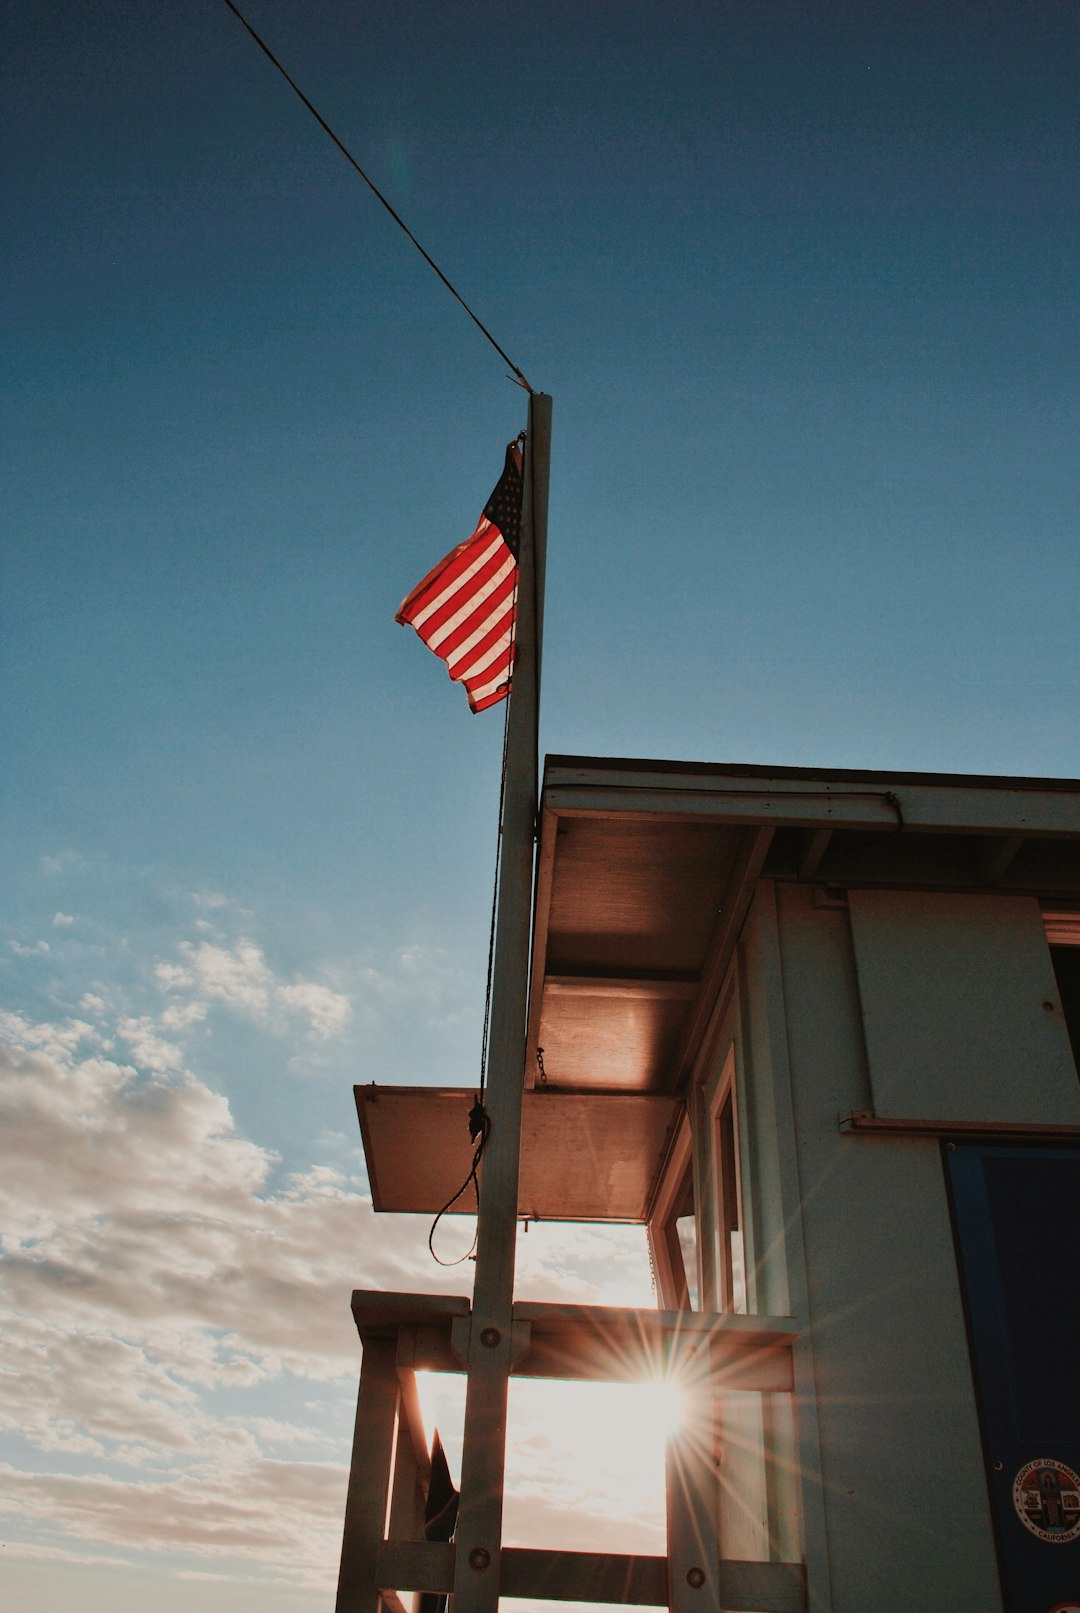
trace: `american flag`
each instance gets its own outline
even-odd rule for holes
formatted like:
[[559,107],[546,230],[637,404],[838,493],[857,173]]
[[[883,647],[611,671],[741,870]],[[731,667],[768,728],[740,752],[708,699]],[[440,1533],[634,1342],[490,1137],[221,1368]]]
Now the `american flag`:
[[404,600],[394,618],[400,624],[413,626],[426,645],[446,662],[451,679],[463,683],[472,711],[479,712],[503,699],[509,692],[513,668],[522,495],[521,451],[516,441],[507,447],[504,470],[471,537],[446,555]]

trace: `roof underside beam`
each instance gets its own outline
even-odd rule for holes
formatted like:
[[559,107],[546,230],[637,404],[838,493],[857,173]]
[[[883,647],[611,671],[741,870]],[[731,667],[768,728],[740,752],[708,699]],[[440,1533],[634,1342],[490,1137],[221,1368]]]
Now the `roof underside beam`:
[[558,816],[666,816],[808,828],[914,828],[949,833],[990,832],[1077,836],[1077,802],[1075,792],[1024,787],[994,789],[893,781],[858,786],[797,781],[781,777],[751,781],[712,776],[619,771],[547,766],[543,804]]
[[716,1004],[720,989],[773,839],[773,828],[760,828],[745,835],[738,851],[708,948],[696,998],[684,1025],[676,1057],[669,1072],[667,1084],[670,1090],[678,1089],[689,1072],[696,1058]]

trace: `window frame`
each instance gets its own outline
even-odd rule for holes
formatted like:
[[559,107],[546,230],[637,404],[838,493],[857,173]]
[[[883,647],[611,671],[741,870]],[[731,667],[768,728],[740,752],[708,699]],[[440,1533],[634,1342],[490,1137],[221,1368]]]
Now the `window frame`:
[[[695,1168],[692,1128],[689,1113],[683,1112],[647,1225],[647,1236],[659,1309],[692,1311],[701,1308],[702,1293],[701,1224]],[[678,1211],[689,1179],[696,1229],[696,1282],[698,1306],[692,1305],[689,1277],[677,1228]]]
[[[704,1084],[700,1096],[702,1146],[701,1175],[707,1185],[702,1207],[706,1220],[705,1291],[711,1308],[720,1313],[747,1314],[749,1310],[749,1285],[747,1267],[747,1246],[739,1097],[739,1066],[735,1036],[730,1037],[713,1066],[712,1074]],[[735,1264],[730,1239],[733,1232],[739,1237],[742,1275],[741,1285],[735,1282]],[[724,1150],[721,1132],[723,1118],[730,1105],[730,1149]]]

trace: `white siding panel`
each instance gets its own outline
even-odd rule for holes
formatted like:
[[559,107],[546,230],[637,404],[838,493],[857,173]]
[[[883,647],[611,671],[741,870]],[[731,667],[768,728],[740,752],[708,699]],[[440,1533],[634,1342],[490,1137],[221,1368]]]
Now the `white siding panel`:
[[874,1110],[881,1117],[1015,1123],[1080,1124],[1080,1092],[1038,904],[1033,898],[869,890],[850,892],[850,915]]
[[811,888],[777,886],[785,1038],[789,1063],[801,1203],[788,1242],[801,1227],[808,1291],[807,1334],[812,1347],[831,1586],[829,1600],[808,1601],[816,1613],[1002,1613],[981,1445],[941,1157],[933,1136],[873,1138],[840,1134],[837,1113],[869,1104],[855,964],[847,916],[841,909],[815,909]]

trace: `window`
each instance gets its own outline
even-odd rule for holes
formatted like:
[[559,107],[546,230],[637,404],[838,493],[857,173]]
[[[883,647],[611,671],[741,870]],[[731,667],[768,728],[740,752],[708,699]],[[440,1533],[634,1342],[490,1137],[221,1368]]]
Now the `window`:
[[671,1157],[648,1228],[649,1244],[656,1284],[658,1302],[663,1309],[701,1309],[700,1266],[696,1205],[689,1122],[684,1118],[673,1148]]
[[700,1298],[698,1290],[698,1278],[697,1225],[694,1199],[692,1170],[687,1168],[676,1200],[670,1225],[673,1227],[682,1269],[680,1280],[686,1290],[688,1309],[700,1309]]
[[739,1140],[735,1050],[733,1042],[708,1080],[692,1094],[668,1160],[648,1228],[649,1244],[659,1304],[662,1308],[748,1313]]
[[718,1309],[746,1314],[747,1309],[744,1250],[741,1222],[737,1139],[733,1090],[729,1080],[721,1099],[715,1125],[714,1144],[717,1180],[718,1234],[719,1248],[718,1279]]
[[707,1304],[716,1311],[746,1313],[748,1308],[743,1221],[735,1042],[730,1041],[723,1059],[717,1062],[701,1093],[702,1134],[705,1145],[700,1169],[706,1185],[702,1211],[708,1234],[703,1263]]

